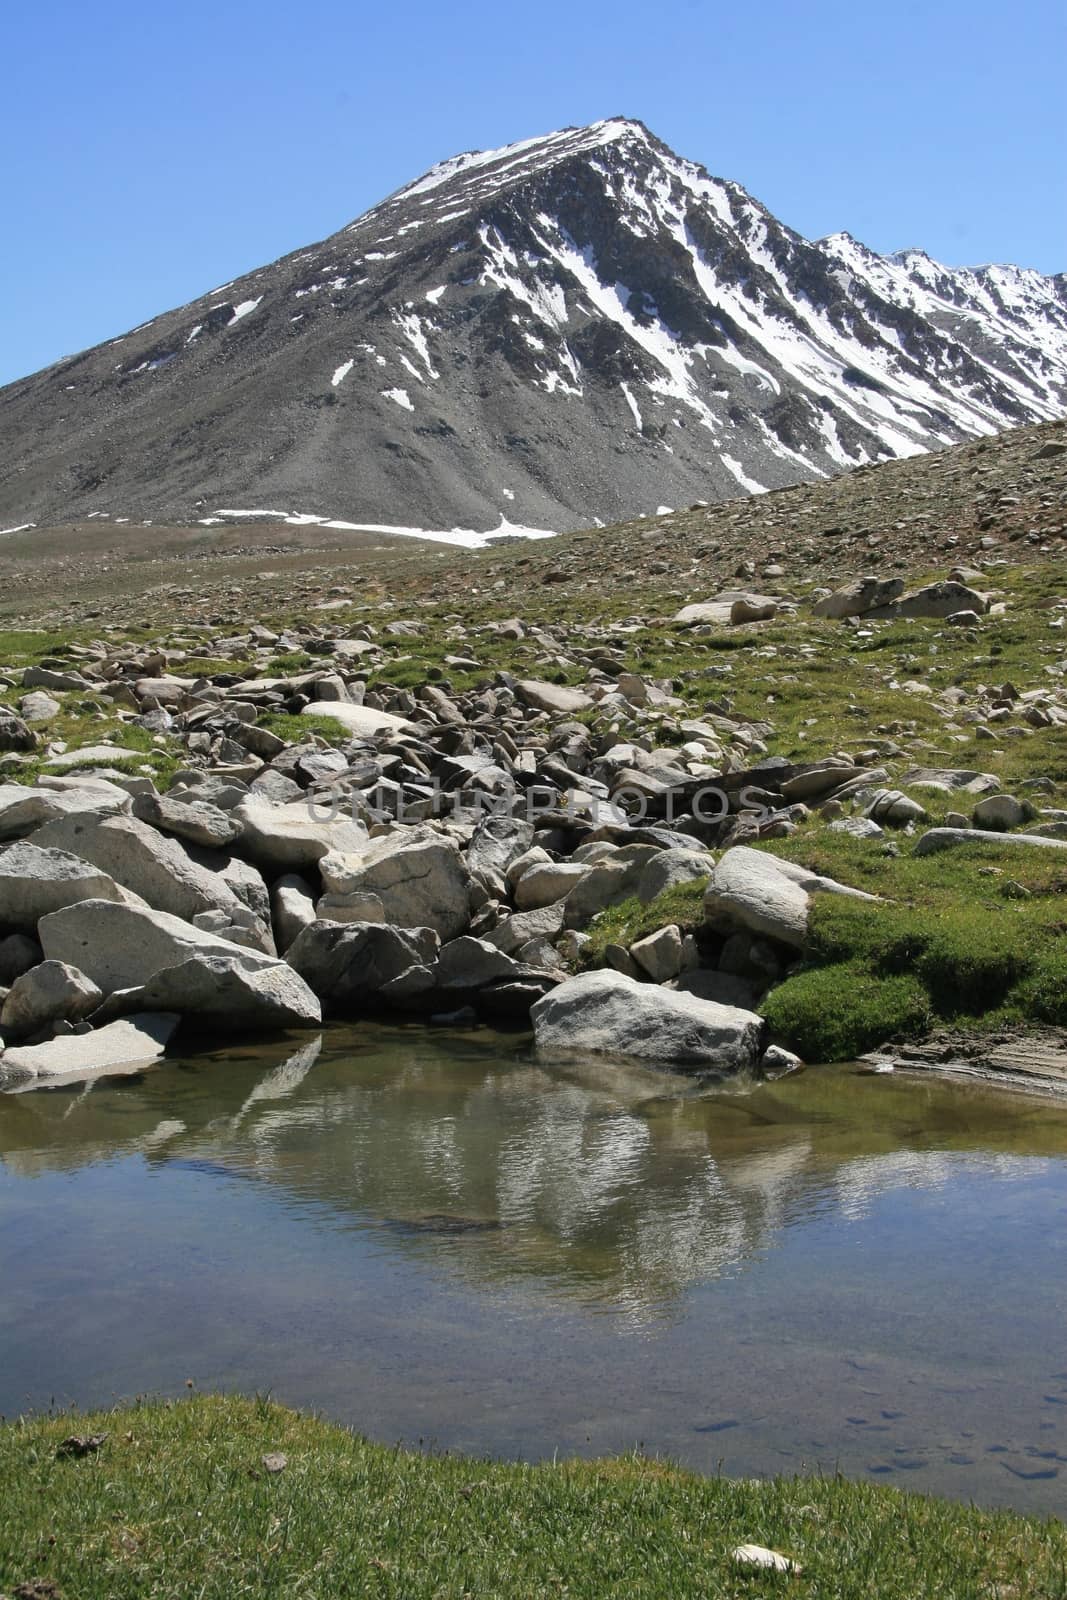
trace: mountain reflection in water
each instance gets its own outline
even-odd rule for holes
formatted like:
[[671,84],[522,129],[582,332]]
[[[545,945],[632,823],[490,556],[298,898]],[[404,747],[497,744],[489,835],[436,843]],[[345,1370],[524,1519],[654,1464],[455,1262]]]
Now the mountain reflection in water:
[[251,1047],[122,1080],[64,1091],[38,1091],[0,1099],[0,1155],[15,1174],[74,1168],[127,1154],[278,1186],[296,1202],[314,1203],[339,1224],[388,1229],[394,1243],[432,1254],[475,1282],[528,1276],[559,1292],[639,1316],[666,1316],[687,1287],[741,1269],[789,1227],[827,1212],[858,1219],[879,1193],[900,1186],[940,1186],[971,1157],[1009,1178],[1023,1157],[1067,1155],[1067,1108],[917,1077],[871,1076],[856,1069],[821,1069],[765,1085],[698,1087],[692,1079],[595,1060],[560,1071],[532,1060],[525,1039],[361,1026],[300,1046]]
[[181,1392],[186,1377],[316,1406],[380,1438],[426,1438],[463,1451],[529,1455],[625,1449],[639,1442],[705,1469],[757,1474],[819,1466],[1032,1510],[1060,1510],[1067,1476],[1067,1379],[1061,1338],[1067,1294],[1060,1258],[1067,1205],[1067,1107],[926,1077],[869,1076],[852,1067],[813,1070],[772,1084],[702,1087],[691,1079],[596,1061],[565,1068],[538,1064],[525,1037],[363,1025],[281,1043],[199,1055],[129,1078],[0,1096],[0,1412],[150,1389]]

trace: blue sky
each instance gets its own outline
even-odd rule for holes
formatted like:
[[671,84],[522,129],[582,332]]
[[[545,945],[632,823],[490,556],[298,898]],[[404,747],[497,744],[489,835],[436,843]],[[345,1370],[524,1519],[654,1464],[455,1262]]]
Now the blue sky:
[[765,0],[740,7],[699,0],[549,0],[367,5],[358,0],[319,0],[301,7],[272,0],[39,0],[9,7],[4,22],[4,147],[0,384],[117,333],[341,226],[440,158],[615,114],[639,117],[678,152],[741,184],[809,238],[844,228],[879,251],[917,244],[948,264],[1011,260],[1049,272],[1067,269],[1063,86],[1067,26],[1061,0],[1018,0],[1007,8],[988,0]]

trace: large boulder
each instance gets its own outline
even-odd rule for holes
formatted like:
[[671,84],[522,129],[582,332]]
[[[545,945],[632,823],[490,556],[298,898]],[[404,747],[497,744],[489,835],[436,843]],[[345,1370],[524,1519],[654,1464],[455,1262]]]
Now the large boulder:
[[0,841],[22,838],[54,819],[70,815],[107,816],[130,812],[131,796],[110,785],[96,785],[73,789],[57,789],[0,783]]
[[668,1065],[683,1064],[722,1074],[752,1069],[760,1057],[765,1025],[757,1014],[640,982],[613,971],[600,970],[568,979],[534,1005],[531,1015],[538,1051],[550,1055],[594,1052],[636,1057]]
[[271,891],[271,902],[273,929],[278,950],[284,954],[303,930],[316,920],[314,891],[308,881],[299,874],[291,873],[278,878]]
[[964,846],[1032,847],[1058,849],[1067,849],[1067,840],[1044,836],[1032,833],[999,833],[984,829],[941,827],[928,830],[917,840],[913,852],[915,856],[930,855],[947,849]]
[[304,714],[331,718],[357,737],[371,737],[380,733],[416,732],[413,724],[403,717],[366,706],[338,701],[317,701],[312,702],[303,708]]
[[16,1087],[31,1086],[34,1080],[71,1081],[111,1074],[135,1072],[159,1060],[180,1021],[176,1014],[147,1013],[133,1018],[119,1020],[94,1031],[62,1037],[43,1044],[9,1049],[0,1058],[0,1080],[11,1079]]
[[343,923],[316,921],[300,933],[287,953],[287,961],[318,997],[338,1008],[358,1007],[374,1002],[385,986],[413,967],[430,967],[436,960],[438,940],[431,928],[405,929],[374,923]]
[[532,709],[557,715],[569,716],[591,707],[595,703],[590,695],[578,689],[537,680],[520,680],[515,685],[515,693],[521,702]]
[[99,988],[77,969],[59,961],[45,961],[18,978],[11,988],[0,1012],[0,1028],[5,1036],[28,1037],[61,1020],[73,1023],[84,1020],[104,999]]
[[136,898],[118,885],[112,876],[67,850],[40,846],[36,842],[22,841],[0,848],[0,927],[27,932],[34,930],[40,918],[63,907],[85,900],[105,900],[127,904]]
[[724,626],[731,624],[735,606],[742,605],[746,608],[762,611],[769,607],[777,608],[782,599],[748,591],[726,590],[706,601],[689,604],[676,613],[673,620],[676,624],[687,626],[705,625]]
[[38,936],[46,959],[63,961],[83,971],[106,995],[125,988],[143,987],[159,970],[178,965],[193,955],[208,953],[224,956],[249,969],[261,969],[278,964],[271,957],[220,938],[167,913],[100,900],[88,900],[45,915],[38,924]]
[[833,893],[872,902],[878,898],[821,876],[791,862],[748,847],[740,846],[727,850],[713,869],[704,897],[705,922],[716,932],[729,932],[742,928],[798,949],[803,948],[807,936],[812,894],[819,892]]
[[315,1025],[322,1021],[321,1003],[294,969],[282,961],[252,970],[219,953],[198,953],[177,965],[157,971],[145,986],[139,1002],[148,1010],[179,1012],[186,1020],[215,1031],[268,1030]]
[[316,865],[329,852],[345,854],[366,850],[369,833],[364,825],[338,809],[314,803],[309,799],[276,807],[266,800],[248,797],[235,808],[233,815],[242,827],[241,849],[249,858],[271,876]]
[[397,831],[374,840],[356,857],[331,858],[328,871],[323,874],[324,887],[331,896],[374,895],[380,900],[386,923],[402,928],[434,928],[443,941],[455,938],[465,931],[470,921],[470,877],[454,841],[432,828],[415,827]]
[[943,619],[964,610],[981,615],[988,611],[990,603],[987,596],[958,581],[946,580],[928,585],[902,597],[893,607],[894,615],[903,618],[930,618]]
[[873,574],[855,580],[817,601],[813,607],[814,616],[834,620],[863,615],[873,610],[883,608],[895,602],[904,590],[903,580],[896,578],[879,578]]
[[36,747],[36,736],[22,719],[5,707],[0,707],[0,751],[11,752],[28,752]]
[[133,801],[133,815],[139,820],[166,834],[172,835],[189,843],[209,849],[224,849],[240,837],[241,825],[231,814],[205,800],[179,801],[169,796],[152,793],[138,796]]
[[642,866],[636,890],[639,900],[645,905],[667,889],[708,878],[713,868],[714,859],[709,852],[679,848],[659,851]]
[[233,916],[244,904],[220,875],[196,863],[178,841],[131,817],[99,818],[71,816],[47,824],[34,834],[31,843],[68,851],[110,874],[116,882],[138,895],[152,907],[189,921],[202,912],[223,911]]

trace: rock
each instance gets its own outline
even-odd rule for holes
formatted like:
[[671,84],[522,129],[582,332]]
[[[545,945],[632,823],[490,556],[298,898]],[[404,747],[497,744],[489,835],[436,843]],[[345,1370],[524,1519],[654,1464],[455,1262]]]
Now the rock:
[[16,784],[0,784],[0,841],[22,838],[52,820],[69,815],[108,816],[130,812],[131,798],[110,784],[74,789],[31,788]]
[[657,853],[642,866],[636,889],[637,897],[645,905],[669,888],[708,877],[714,866],[714,859],[710,853],[696,850],[668,849]]
[[36,736],[23,720],[5,707],[0,706],[0,751],[9,752],[27,752],[35,749],[37,741]]
[[829,831],[845,833],[855,838],[864,839],[884,837],[884,830],[879,824],[866,817],[848,817],[835,820],[829,823]]
[[362,739],[381,733],[416,732],[415,725],[406,718],[365,706],[335,701],[314,701],[303,708],[303,714],[329,718],[339,723],[352,734]]
[[21,682],[23,687],[29,689],[40,687],[60,691],[89,691],[93,686],[88,679],[76,672],[66,673],[39,666],[28,666],[22,671]]
[[715,931],[728,931],[740,927],[798,949],[803,948],[806,938],[812,893],[831,892],[874,903],[875,897],[820,876],[794,864],[743,845],[727,850],[713,870],[705,895],[704,908],[706,923]]
[[950,613],[945,619],[946,625],[960,627],[974,627],[979,624],[980,618],[976,612],[969,610],[961,610]]
[[931,618],[944,619],[957,612],[967,610],[977,614],[985,614],[989,609],[988,597],[958,581],[944,580],[924,587],[902,597],[894,607],[894,613],[901,618]]
[[1036,817],[1036,811],[1032,804],[1021,801],[1007,793],[987,796],[976,805],[972,813],[974,827],[994,831],[1006,831]]
[[503,881],[510,865],[530,848],[534,835],[533,823],[517,818],[492,816],[485,819],[474,832],[467,853],[467,866],[473,876],[483,881]]
[[670,987],[677,992],[693,996],[701,1000],[748,1011],[754,1010],[761,994],[766,985],[730,972],[698,968],[693,970],[683,971]]
[[484,941],[507,955],[513,955],[524,945],[536,939],[551,939],[562,930],[564,909],[563,902],[557,901],[546,906],[505,918],[499,925],[484,935]]
[[468,936],[464,936],[442,945],[437,968],[437,985],[442,988],[469,990],[478,989],[496,981],[510,981],[516,978],[519,969],[517,964],[488,941]]
[[566,898],[575,885],[588,876],[592,869],[582,864],[550,862],[532,865],[518,880],[514,889],[515,905],[521,911],[533,910],[553,904]]
[[160,831],[205,848],[224,849],[240,837],[241,825],[232,815],[209,802],[196,800],[187,803],[156,794],[135,796],[132,806],[133,817]]
[[139,760],[138,752],[108,743],[102,743],[97,745],[83,746],[47,757],[45,763],[50,770],[64,773],[80,768],[108,768],[118,760]]
[[43,958],[43,953],[35,939],[16,932],[0,940],[0,987],[6,988],[13,984],[17,978],[41,962]]
[[768,1548],[754,1544],[743,1544],[732,1550],[732,1560],[738,1565],[743,1567],[770,1570],[796,1575],[803,1571],[802,1567],[790,1558]]
[[308,800],[276,807],[261,799],[247,797],[234,809],[233,816],[241,825],[241,849],[259,866],[272,875],[313,866],[329,852],[344,854],[365,850],[370,839],[365,825],[337,809],[318,805]]
[[1046,837],[1032,833],[999,834],[986,829],[977,829],[940,827],[929,830],[919,838],[914,847],[914,856],[924,856],[961,845],[986,845],[991,844],[1059,849],[1067,849],[1067,841]]
[[414,966],[427,967],[437,959],[437,936],[429,929],[407,930],[380,924],[345,924],[317,921],[302,931],[286,954],[288,963],[321,999],[339,1007],[355,1007],[373,1001],[387,984]]
[[66,1036],[44,1044],[8,1049],[0,1059],[0,1077],[13,1079],[20,1088],[20,1080],[78,1081],[90,1077],[141,1070],[161,1057],[179,1022],[177,1015],[146,1013],[135,1018],[119,1020],[91,1032]]
[[131,817],[100,818],[76,816],[59,819],[40,828],[32,837],[31,843],[69,851],[107,873],[117,882],[156,909],[191,922],[199,912],[225,911],[231,920],[241,920],[234,915],[244,906],[219,873],[205,868],[191,858],[180,842]]
[[654,983],[664,983],[676,977],[681,969],[683,960],[683,943],[680,930],[677,925],[670,924],[631,944],[629,952],[632,958]]
[[31,840],[0,847],[0,926],[29,932],[34,930],[41,917],[67,906],[86,900],[105,900],[127,903],[136,898],[128,893],[107,873],[67,850],[40,846]]
[[315,906],[313,920],[322,920],[344,922],[369,922],[384,923],[388,921],[382,901],[377,894],[356,891],[348,894],[329,893],[320,897]]
[[691,995],[642,984],[613,971],[595,971],[570,978],[535,1004],[531,1013],[538,1051],[548,1055],[584,1052],[619,1054],[670,1064],[687,1064],[722,1073],[754,1068],[761,1051],[764,1022],[753,1013],[697,999]]
[[399,928],[434,928],[443,940],[453,939],[466,930],[470,919],[470,879],[454,841],[431,827],[409,827],[371,841],[358,856],[332,863],[332,872],[327,885],[332,894],[375,894],[381,902],[387,922]]
[[844,586],[816,602],[812,608],[815,616],[826,619],[839,620],[854,616],[861,616],[870,611],[884,607],[897,600],[904,590],[903,580],[896,578],[881,579],[876,576],[866,576]]
[[45,961],[17,979],[10,989],[0,1012],[0,1026],[8,1036],[29,1037],[59,1020],[78,1022],[95,1010],[103,998],[100,989],[77,969],[57,961]]
[[145,984],[141,1001],[146,1009],[177,1012],[186,1020],[215,1031],[268,1030],[316,1025],[322,1021],[321,1003],[303,979],[287,963],[279,962],[250,969],[230,957],[214,953],[198,953],[177,965],[159,970]]
[[949,793],[962,791],[977,795],[995,792],[1000,789],[1000,781],[995,775],[967,769],[912,768],[900,780],[903,789],[927,788],[937,792]]
[[28,722],[43,722],[51,720],[61,712],[61,704],[45,691],[37,690],[23,696],[20,702],[20,710],[24,719]]
[[143,987],[158,970],[178,965],[193,955],[208,953],[227,957],[253,970],[276,964],[272,958],[254,950],[242,948],[171,915],[158,911],[100,900],[87,900],[42,917],[37,933],[46,959],[63,961],[81,970],[107,995],[119,989]]
[[280,954],[284,955],[298,935],[315,922],[315,895],[309,882],[296,872],[286,872],[270,891],[270,919],[274,928],[274,937]]
[[590,708],[594,703],[591,696],[577,689],[536,680],[520,680],[515,685],[515,693],[522,703],[536,710],[559,715],[570,715]]
[[778,604],[769,600],[762,604],[754,603],[751,597],[746,596],[734,601],[730,609],[730,623],[735,626],[751,623],[758,623],[772,620],[778,615]]
[[759,1072],[763,1077],[780,1077],[801,1069],[805,1066],[801,1057],[779,1045],[771,1045],[764,1052],[759,1063]]
[[675,624],[686,626],[700,625],[725,626],[731,623],[734,606],[740,602],[753,609],[761,609],[769,606],[778,607],[780,599],[747,591],[725,590],[706,602],[690,604],[682,608],[673,618]]
[[910,822],[926,821],[927,814],[921,804],[899,790],[887,789],[878,789],[868,801],[864,809],[864,817],[897,826],[903,826]]

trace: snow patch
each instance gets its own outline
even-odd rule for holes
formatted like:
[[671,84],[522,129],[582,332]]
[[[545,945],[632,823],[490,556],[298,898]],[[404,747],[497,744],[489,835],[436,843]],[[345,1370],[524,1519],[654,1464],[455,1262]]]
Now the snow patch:
[[414,406],[407,391],[402,388],[393,388],[380,391],[384,398],[389,398],[402,408],[414,413]]
[[338,387],[348,375],[354,366],[354,359],[350,358],[335,369],[331,379],[331,386]]

